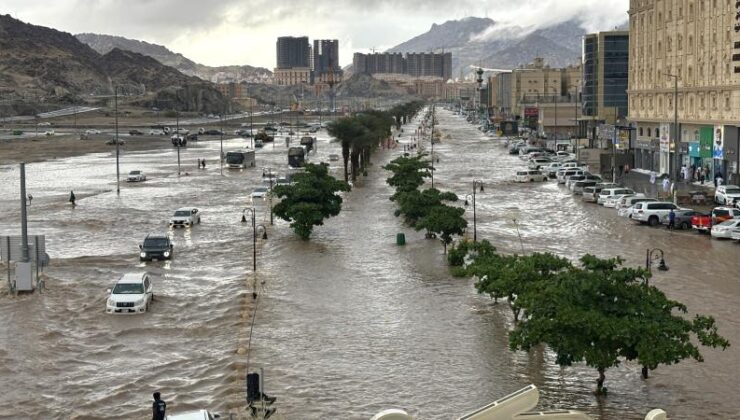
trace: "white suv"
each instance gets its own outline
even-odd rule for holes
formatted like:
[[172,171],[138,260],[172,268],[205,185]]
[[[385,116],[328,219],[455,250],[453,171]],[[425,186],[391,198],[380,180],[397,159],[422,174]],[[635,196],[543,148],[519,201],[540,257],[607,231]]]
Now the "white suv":
[[740,187],[732,185],[724,185],[722,186],[718,186],[715,192],[715,196],[714,198],[715,202],[721,205],[732,205],[733,202],[736,203],[740,202]]
[[106,305],[106,312],[110,314],[132,314],[143,313],[147,311],[153,298],[153,288],[151,279],[149,273],[126,273],[117,282],[113,289],[109,291],[109,295]]
[[605,188],[600,191],[597,201],[597,205],[598,204],[603,206],[608,198],[614,198],[615,196],[628,195],[633,195],[636,193],[632,190],[627,188]]
[[200,224],[201,221],[199,209],[190,207],[180,208],[181,209],[176,210],[173,216],[169,222],[170,227],[192,227],[195,223]]
[[651,226],[655,226],[659,224],[661,220],[666,219],[671,210],[678,210],[683,209],[670,202],[640,202],[633,205],[634,209],[632,215],[632,220],[642,223],[647,223]]

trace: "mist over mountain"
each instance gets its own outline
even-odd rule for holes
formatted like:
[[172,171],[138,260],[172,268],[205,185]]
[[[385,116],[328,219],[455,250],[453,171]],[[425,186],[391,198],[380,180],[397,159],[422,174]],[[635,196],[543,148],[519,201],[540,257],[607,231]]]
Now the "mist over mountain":
[[[542,27],[525,27],[503,23],[487,18],[468,17],[460,20],[452,20],[439,24],[433,24],[430,30],[398,45],[388,50],[390,52],[451,52],[453,57],[453,78],[470,73],[473,65],[490,68],[511,69],[530,62],[537,57],[543,57],[546,63],[554,67],[562,67],[578,62],[581,55],[581,38],[587,33],[579,19],[573,19],[560,23]],[[615,28],[603,28],[603,30],[610,30]]]

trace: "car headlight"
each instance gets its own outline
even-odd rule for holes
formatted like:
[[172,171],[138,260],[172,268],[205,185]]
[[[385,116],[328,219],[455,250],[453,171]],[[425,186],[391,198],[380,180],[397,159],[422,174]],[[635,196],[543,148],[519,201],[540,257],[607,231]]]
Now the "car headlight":
[[141,258],[145,258],[147,254],[145,253],[147,252],[141,252],[140,255]]
[[142,299],[144,298],[140,299],[135,302],[135,306],[139,306],[143,304],[144,303],[144,299]]
[[168,251],[166,251],[162,254],[166,257],[169,257],[170,256],[170,252]]
[[116,303],[113,299],[109,298],[107,301],[107,304],[110,306],[115,306],[116,304]]

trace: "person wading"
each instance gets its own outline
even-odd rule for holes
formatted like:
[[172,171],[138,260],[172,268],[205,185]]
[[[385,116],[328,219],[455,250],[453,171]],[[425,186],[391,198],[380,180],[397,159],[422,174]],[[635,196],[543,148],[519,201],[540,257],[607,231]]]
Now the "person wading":
[[153,412],[152,420],[165,420],[166,406],[166,402],[163,400],[161,398],[160,392],[154,392],[153,395],[154,400],[152,406],[152,414]]
[[669,221],[668,225],[668,229],[670,230],[674,230],[675,228],[675,219],[676,215],[674,209],[671,209],[668,215],[668,221]]

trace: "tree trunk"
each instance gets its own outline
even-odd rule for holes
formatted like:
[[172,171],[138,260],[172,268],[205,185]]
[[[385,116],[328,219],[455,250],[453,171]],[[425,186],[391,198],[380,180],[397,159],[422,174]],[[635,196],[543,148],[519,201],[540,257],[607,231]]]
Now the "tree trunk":
[[603,368],[598,368],[599,376],[597,380],[597,385],[596,394],[599,395],[605,395],[606,393],[606,388],[604,387],[605,377],[605,369]]
[[350,154],[350,152],[349,145],[344,142],[342,144],[342,153],[344,165],[344,178],[345,182],[349,182],[348,171],[348,162]]
[[354,183],[356,180],[359,167],[359,152],[353,149],[350,155],[352,165],[351,170],[351,178]]

